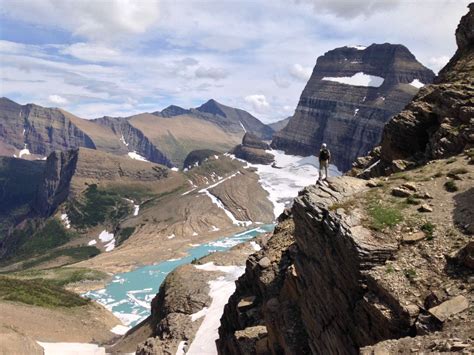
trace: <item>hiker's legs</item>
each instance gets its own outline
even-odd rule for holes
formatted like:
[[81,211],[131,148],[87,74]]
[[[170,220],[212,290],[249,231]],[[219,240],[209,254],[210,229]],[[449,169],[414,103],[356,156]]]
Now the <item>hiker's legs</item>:
[[325,173],[325,179],[329,178],[328,177],[328,162],[326,161],[324,165]]
[[324,162],[320,161],[319,166],[319,172],[318,181],[321,181],[323,178],[322,174],[323,172],[323,163]]

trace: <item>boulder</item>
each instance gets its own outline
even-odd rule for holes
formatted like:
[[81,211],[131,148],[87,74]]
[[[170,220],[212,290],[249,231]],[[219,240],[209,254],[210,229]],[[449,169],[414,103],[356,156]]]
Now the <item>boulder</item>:
[[460,295],[449,300],[444,302],[437,306],[429,309],[429,313],[435,317],[440,321],[443,322],[453,315],[461,312],[465,310],[469,307],[469,302],[466,297]]

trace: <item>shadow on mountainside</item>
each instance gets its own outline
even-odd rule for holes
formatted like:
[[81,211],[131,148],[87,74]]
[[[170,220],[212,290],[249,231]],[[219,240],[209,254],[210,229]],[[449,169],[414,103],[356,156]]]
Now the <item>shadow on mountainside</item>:
[[469,234],[474,234],[474,188],[471,188],[466,191],[458,194],[454,197],[455,203],[455,207],[453,211],[453,220],[461,229]]

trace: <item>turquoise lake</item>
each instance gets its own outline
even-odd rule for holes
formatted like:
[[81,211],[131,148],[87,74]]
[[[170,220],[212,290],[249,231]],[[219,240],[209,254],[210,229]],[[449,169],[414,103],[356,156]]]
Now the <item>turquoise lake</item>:
[[211,242],[193,247],[187,250],[187,256],[179,259],[173,259],[160,262],[156,264],[138,268],[130,272],[116,274],[111,281],[104,289],[93,291],[89,291],[83,295],[98,302],[114,313],[126,326],[134,326],[150,314],[150,302],[154,298],[166,276],[177,267],[207,255],[213,252],[226,250],[238,244],[253,238],[263,233],[269,232],[273,230],[274,224],[268,225],[262,225],[256,228]]

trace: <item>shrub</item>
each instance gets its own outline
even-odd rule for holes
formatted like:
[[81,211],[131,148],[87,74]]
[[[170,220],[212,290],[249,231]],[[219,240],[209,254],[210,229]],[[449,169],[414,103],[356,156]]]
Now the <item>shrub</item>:
[[426,222],[420,227],[421,231],[423,231],[429,240],[433,238],[433,234],[435,229],[435,225],[430,222]]
[[399,209],[397,208],[382,205],[380,201],[373,201],[369,204],[368,213],[370,220],[370,227],[375,230],[380,231],[387,227],[392,228],[403,220],[403,216]]
[[444,184],[446,191],[450,192],[454,192],[458,191],[458,187],[455,182],[456,181],[450,180]]

